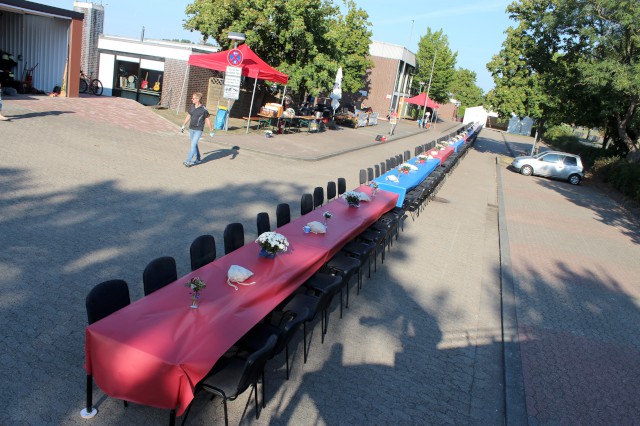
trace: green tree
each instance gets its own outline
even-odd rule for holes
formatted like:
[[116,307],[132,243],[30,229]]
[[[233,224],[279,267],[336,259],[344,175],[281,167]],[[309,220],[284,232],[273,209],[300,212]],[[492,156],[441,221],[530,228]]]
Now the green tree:
[[461,103],[458,114],[462,116],[466,107],[478,106],[484,104],[484,98],[482,89],[476,85],[477,74],[470,70],[464,68],[455,69],[454,77],[450,87],[452,97]]
[[547,98],[544,107],[545,113],[555,121],[598,127],[603,126],[624,151],[637,151],[639,147],[640,123],[638,108],[640,101],[640,6],[637,0],[521,0],[511,4],[507,9],[512,19],[518,22],[516,38],[520,39],[521,50],[517,56],[519,61],[524,61]]
[[[433,70],[433,74],[429,91],[429,97],[437,102],[444,103],[449,101],[450,87],[454,77],[457,56],[457,52],[452,52],[449,46],[447,35],[443,35],[443,29],[433,32],[429,27],[426,34],[422,36],[418,44],[418,51],[416,55],[416,74],[413,80],[414,89],[421,81],[428,84]],[[427,91],[426,86],[422,90]]]
[[336,45],[335,66],[343,68],[343,76],[342,85],[343,91],[352,93],[362,89],[367,70],[375,66],[369,58],[369,49],[372,34],[369,28],[371,24],[368,20],[368,14],[363,10],[358,8],[353,0],[344,1],[344,5],[347,10],[346,14],[338,16],[334,21],[330,33],[333,41]]
[[486,99],[491,109],[499,114],[500,118],[510,118],[512,114],[522,117],[528,116],[535,119],[541,119],[543,114],[543,104],[545,100],[538,76],[528,62],[523,53],[526,49],[527,38],[523,36],[522,32],[510,27],[507,31],[507,38],[503,43],[501,51],[487,64],[487,69],[492,75],[495,87],[488,93]]
[[368,61],[354,60],[354,55],[362,54],[362,43],[369,47],[370,37],[368,14],[356,8],[354,1],[345,1],[346,15],[342,16],[339,8],[329,0],[196,0],[187,6],[185,28],[194,31],[199,31],[205,39],[213,37],[223,49],[229,48],[232,42],[226,38],[229,32],[243,32],[246,36],[246,43],[264,60],[272,66],[289,75],[289,85],[301,93],[310,92],[315,94],[332,89],[337,67],[342,66],[346,88],[351,88],[357,78],[361,81],[366,72]]

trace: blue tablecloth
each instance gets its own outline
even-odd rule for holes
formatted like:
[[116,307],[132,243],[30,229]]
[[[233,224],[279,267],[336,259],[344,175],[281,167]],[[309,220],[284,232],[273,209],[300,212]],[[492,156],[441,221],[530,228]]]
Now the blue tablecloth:
[[458,152],[459,147],[465,143],[465,139],[461,139],[453,143],[454,148],[454,152]]
[[[432,173],[440,164],[440,159],[430,159],[421,164],[415,164],[416,157],[406,162],[415,166],[419,169],[410,171],[408,174],[401,173],[399,176],[397,169],[393,169],[373,180],[378,184],[380,190],[384,190],[396,193],[399,195],[396,207],[402,207],[407,192],[418,185]],[[398,178],[398,182],[394,182],[386,178],[389,176],[394,176]]]

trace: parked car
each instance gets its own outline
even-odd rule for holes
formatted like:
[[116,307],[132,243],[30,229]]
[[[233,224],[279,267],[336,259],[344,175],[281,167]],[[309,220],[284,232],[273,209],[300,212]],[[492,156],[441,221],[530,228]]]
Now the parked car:
[[583,170],[583,165],[580,156],[563,152],[551,151],[547,151],[531,156],[519,156],[514,159],[511,165],[515,170],[526,176],[536,175],[568,180],[568,182],[574,185],[578,185],[584,177]]

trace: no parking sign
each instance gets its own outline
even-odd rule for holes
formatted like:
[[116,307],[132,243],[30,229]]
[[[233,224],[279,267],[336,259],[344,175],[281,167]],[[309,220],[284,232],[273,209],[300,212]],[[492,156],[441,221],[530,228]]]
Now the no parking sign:
[[228,52],[227,59],[229,64],[233,66],[238,66],[242,65],[243,59],[243,55],[241,51],[237,49],[233,49]]

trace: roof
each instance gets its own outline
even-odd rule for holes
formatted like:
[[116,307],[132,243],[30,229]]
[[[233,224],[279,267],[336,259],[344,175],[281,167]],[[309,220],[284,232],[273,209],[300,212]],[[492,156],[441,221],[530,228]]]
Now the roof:
[[0,10],[4,10],[15,13],[24,14],[30,14],[43,16],[56,17],[67,19],[73,19],[84,20],[84,14],[82,13],[60,8],[22,0],[4,0],[0,2]]

